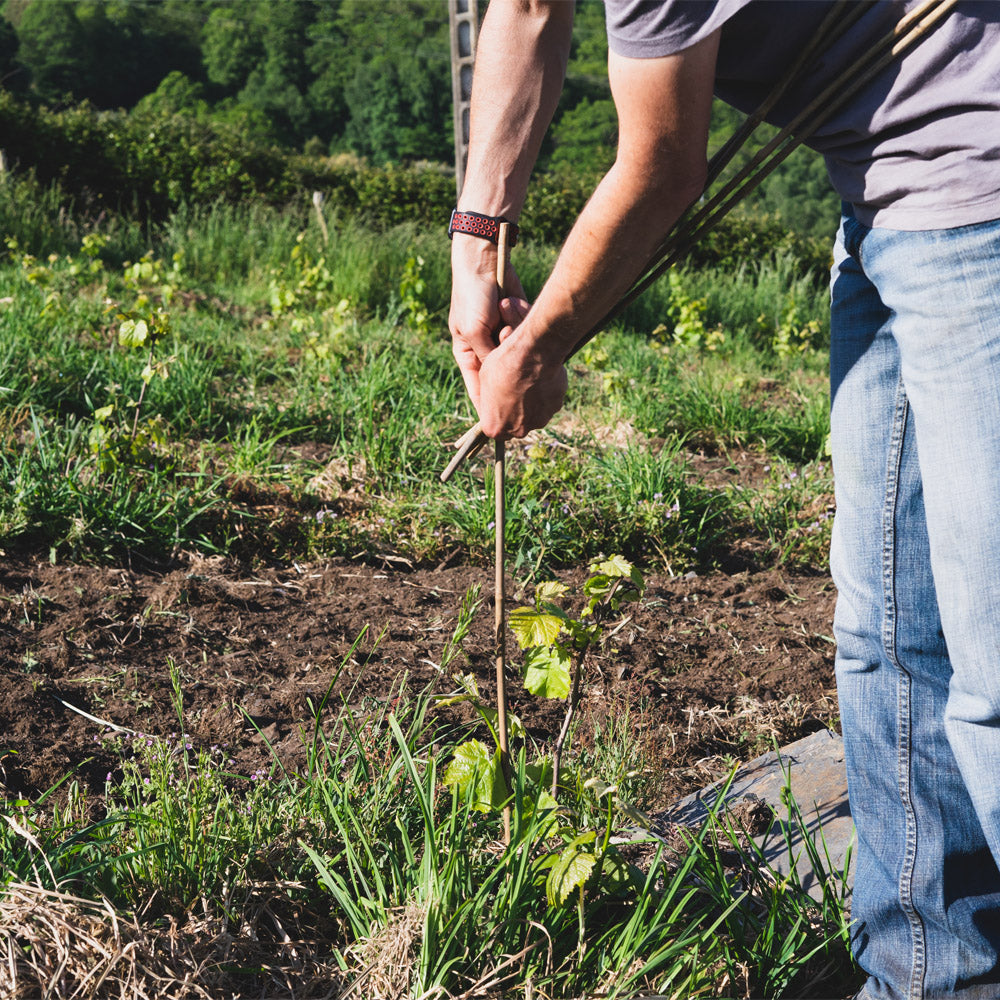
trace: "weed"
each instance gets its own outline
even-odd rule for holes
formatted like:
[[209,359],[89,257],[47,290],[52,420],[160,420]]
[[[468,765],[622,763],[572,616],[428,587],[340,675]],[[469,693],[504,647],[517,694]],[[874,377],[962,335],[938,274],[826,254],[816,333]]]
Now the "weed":
[[[100,560],[122,550],[161,553],[176,547],[215,551],[265,545],[288,557],[384,554],[435,565],[447,558],[488,559],[491,546],[481,503],[481,472],[473,464],[442,489],[437,482],[447,443],[462,431],[472,414],[444,338],[432,333],[447,304],[447,249],[407,225],[375,236],[354,221],[332,217],[330,242],[322,245],[295,210],[221,206],[178,210],[152,238],[111,218],[101,230],[69,227],[49,260],[15,230],[3,261],[11,299],[0,310],[0,362],[5,372],[0,403],[0,473],[10,486],[0,498],[0,525],[10,540]],[[664,279],[627,316],[633,330],[606,334],[581,355],[571,408],[547,433],[511,450],[509,535],[519,571],[539,580],[551,569],[619,551],[635,562],[681,572],[714,558],[755,500],[701,487],[691,464],[700,449],[717,453],[752,447],[802,467],[821,454],[829,427],[816,354],[799,335],[820,313],[818,294],[782,260],[725,277],[685,270]],[[518,272],[534,288],[551,260],[549,248],[528,246],[519,251]],[[326,465],[354,470],[333,494],[309,492],[318,453]],[[795,358],[783,359],[756,322],[763,314],[773,330],[788,329]],[[825,523],[817,510],[788,557],[822,560],[822,546],[810,543],[811,522]],[[669,349],[634,334],[667,322]],[[774,546],[764,512],[750,517],[754,534]],[[273,508],[265,518],[251,498],[266,495]],[[773,400],[758,389],[765,382],[783,387]],[[64,483],[39,482],[59,467]]]
[[406,258],[399,288],[400,300],[409,324],[424,337],[429,337],[433,330],[434,319],[427,301],[427,283],[423,276],[425,261],[423,257],[417,254],[412,254]]

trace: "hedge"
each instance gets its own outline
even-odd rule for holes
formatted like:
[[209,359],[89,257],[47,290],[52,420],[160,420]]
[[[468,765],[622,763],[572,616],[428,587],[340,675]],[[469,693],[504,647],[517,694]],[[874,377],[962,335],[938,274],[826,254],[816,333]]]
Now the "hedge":
[[[99,112],[87,105],[54,110],[21,102],[0,90],[0,134],[9,165],[16,170],[32,171],[41,183],[56,183],[85,210],[105,209],[151,219],[163,218],[183,203],[200,204],[258,198],[275,205],[286,204],[319,189],[337,210],[363,215],[373,224],[384,228],[405,221],[443,230],[455,198],[454,173],[444,166],[392,166],[374,168],[357,161],[303,155],[254,143],[231,128],[182,116]],[[735,216],[729,218],[692,252],[690,262],[697,265],[730,266],[774,252],[786,252],[799,259],[805,271],[825,271],[830,250],[816,241],[789,232],[778,219]],[[592,190],[597,178],[564,171],[539,175],[530,186],[520,222],[526,238],[546,243],[561,243]]]

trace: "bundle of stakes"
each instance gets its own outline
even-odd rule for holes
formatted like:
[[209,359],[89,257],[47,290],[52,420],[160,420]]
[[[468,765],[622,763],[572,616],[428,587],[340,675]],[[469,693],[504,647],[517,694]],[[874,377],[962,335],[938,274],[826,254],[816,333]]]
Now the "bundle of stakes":
[[[931,32],[959,0],[925,0],[907,14],[856,62],[828,85],[717,192],[707,194],[733,158],[782,97],[807,75],[814,60],[843,36],[846,31],[875,6],[876,0],[836,0],[807,45],[765,99],[709,161],[703,193],[686,209],[655,252],[646,267],[617,304],[583,335],[566,359],[570,359],[674,264],[680,260],[738,203],[761,184],[770,173],[899,56]],[[510,779],[507,715],[505,620],[505,503],[504,496],[505,462],[504,442],[495,441],[494,468],[495,523],[495,650],[497,690],[498,734],[501,770],[509,789]],[[445,483],[463,462],[474,455],[488,440],[477,422],[455,444],[456,454],[439,478]],[[499,297],[504,296],[508,248],[507,224],[501,224],[498,243],[497,284]],[[511,808],[508,802],[503,811],[504,843],[510,844]]]

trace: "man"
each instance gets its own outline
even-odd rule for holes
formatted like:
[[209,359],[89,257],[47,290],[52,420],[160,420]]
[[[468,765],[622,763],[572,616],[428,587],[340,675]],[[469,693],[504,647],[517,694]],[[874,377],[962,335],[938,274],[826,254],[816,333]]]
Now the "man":
[[[960,3],[929,36],[874,78],[809,141],[823,153],[846,207],[832,268],[831,419],[838,507],[830,562],[839,594],[836,616],[837,674],[852,810],[859,835],[852,916],[854,952],[869,977],[860,995],[865,1000],[930,1000],[941,997],[1000,999],[1000,220],[1000,3]],[[563,361],[581,336],[622,296],[681,212],[701,192],[712,91],[748,111],[781,75],[830,8],[829,2],[607,0],[610,84],[621,124],[617,159],[580,215],[547,282],[530,308],[514,275],[509,296],[498,302],[494,284],[496,245],[461,230],[453,236],[452,330],[455,356],[486,435],[506,439],[543,426],[562,404],[567,384]],[[573,3],[494,0],[483,22],[474,83],[470,153],[459,211],[516,220],[539,146],[558,99],[569,49]],[[856,22],[814,65],[805,83],[776,106],[771,119],[781,125],[917,4],[884,0],[866,7]]]

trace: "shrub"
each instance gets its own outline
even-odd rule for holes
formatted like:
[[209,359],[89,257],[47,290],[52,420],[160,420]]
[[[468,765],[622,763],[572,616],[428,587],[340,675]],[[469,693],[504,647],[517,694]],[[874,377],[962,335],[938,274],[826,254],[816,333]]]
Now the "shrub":
[[[362,216],[378,230],[408,221],[442,233],[455,198],[453,171],[439,164],[373,167],[355,159],[308,156],[257,143],[235,127],[162,112],[99,112],[85,104],[61,110],[31,106],[0,90],[0,129],[9,161],[22,172],[33,172],[42,185],[55,183],[85,211],[93,215],[104,209],[160,221],[183,204],[232,203],[257,199],[273,205],[285,205],[320,189],[334,210]],[[729,216],[690,252],[687,263],[696,266],[736,267],[747,261],[782,253],[798,259],[802,271],[826,273],[830,254],[825,242],[789,232],[777,217]],[[597,174],[563,169],[537,175],[527,193],[521,223],[526,239],[543,244],[561,244],[597,182]]]

